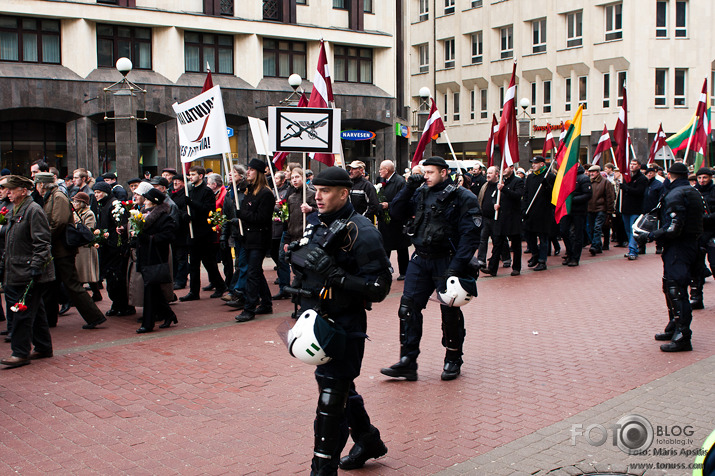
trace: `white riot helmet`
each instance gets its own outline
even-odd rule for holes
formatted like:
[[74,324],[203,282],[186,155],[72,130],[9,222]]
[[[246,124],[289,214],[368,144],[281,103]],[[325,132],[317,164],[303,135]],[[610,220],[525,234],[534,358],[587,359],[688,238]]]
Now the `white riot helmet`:
[[477,295],[476,280],[473,278],[460,278],[456,276],[449,276],[446,280],[444,287],[444,289],[439,291],[438,294],[440,301],[445,305],[451,307],[460,307],[468,303],[472,298],[472,297]]
[[315,323],[318,316],[317,311],[310,309],[302,313],[293,327],[289,332],[287,340],[289,353],[294,357],[309,365],[320,365],[328,363],[332,358],[326,355],[325,351],[320,344],[315,334]]
[[638,235],[647,235],[652,232],[658,229],[658,217],[655,213],[652,212],[640,215],[635,221],[632,226],[632,230],[633,234]]

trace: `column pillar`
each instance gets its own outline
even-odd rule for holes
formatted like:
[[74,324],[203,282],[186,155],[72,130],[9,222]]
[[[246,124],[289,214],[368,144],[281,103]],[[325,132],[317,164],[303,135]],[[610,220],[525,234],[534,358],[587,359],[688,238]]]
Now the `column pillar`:
[[122,89],[114,93],[114,103],[115,117],[121,118],[115,120],[116,168],[117,177],[121,180],[123,185],[126,185],[126,180],[131,178],[140,176],[138,160],[137,126],[136,115],[136,110],[133,99],[133,94],[131,91]]

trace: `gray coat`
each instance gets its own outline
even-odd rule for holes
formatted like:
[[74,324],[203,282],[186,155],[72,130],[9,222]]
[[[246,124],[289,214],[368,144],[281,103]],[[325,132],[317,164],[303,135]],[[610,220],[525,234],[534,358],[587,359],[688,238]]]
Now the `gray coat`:
[[25,285],[31,281],[31,270],[35,269],[43,271],[38,282],[49,282],[55,279],[54,267],[51,263],[51,235],[47,218],[42,208],[28,196],[19,208],[13,210],[12,215],[9,219],[6,236],[6,252],[3,258],[4,282],[9,285]]

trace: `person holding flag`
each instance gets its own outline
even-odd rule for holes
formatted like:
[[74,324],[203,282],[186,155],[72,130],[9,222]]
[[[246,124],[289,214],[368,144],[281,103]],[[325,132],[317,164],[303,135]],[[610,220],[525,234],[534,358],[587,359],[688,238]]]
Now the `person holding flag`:
[[555,220],[560,225],[566,251],[563,261],[563,265],[578,266],[582,250],[583,234],[589,200],[591,199],[592,191],[589,177],[585,175],[585,171],[579,162],[579,153],[583,106],[581,105],[577,111],[571,124],[560,146],[560,153],[557,159],[559,167],[552,193],[552,202],[555,206]]
[[529,249],[532,255],[527,264],[536,271],[542,271],[547,269],[546,265],[549,245],[549,235],[554,214],[554,208],[550,201],[551,193],[555,176],[546,165],[544,157],[536,156],[532,158],[532,169],[530,174],[526,176],[524,187],[524,198],[521,203],[523,223]]

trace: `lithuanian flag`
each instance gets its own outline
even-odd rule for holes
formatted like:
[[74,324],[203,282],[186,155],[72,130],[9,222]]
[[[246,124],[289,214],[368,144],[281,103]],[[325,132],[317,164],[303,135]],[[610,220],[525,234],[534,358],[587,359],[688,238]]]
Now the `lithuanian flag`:
[[[695,121],[697,116],[697,109],[693,114],[689,122],[680,130],[666,139],[666,142],[674,154],[681,150],[685,150]],[[708,134],[711,129],[711,108],[709,105],[706,110],[707,111],[706,118],[706,125],[708,129]],[[707,104],[710,103],[709,95],[708,93]]]
[[555,219],[558,224],[562,217],[569,214],[571,206],[571,198],[570,196],[576,187],[577,169],[578,171],[583,106],[581,105],[575,115],[564,139],[565,147],[563,158],[559,163],[559,167],[552,193],[552,204],[556,205],[555,214]]

